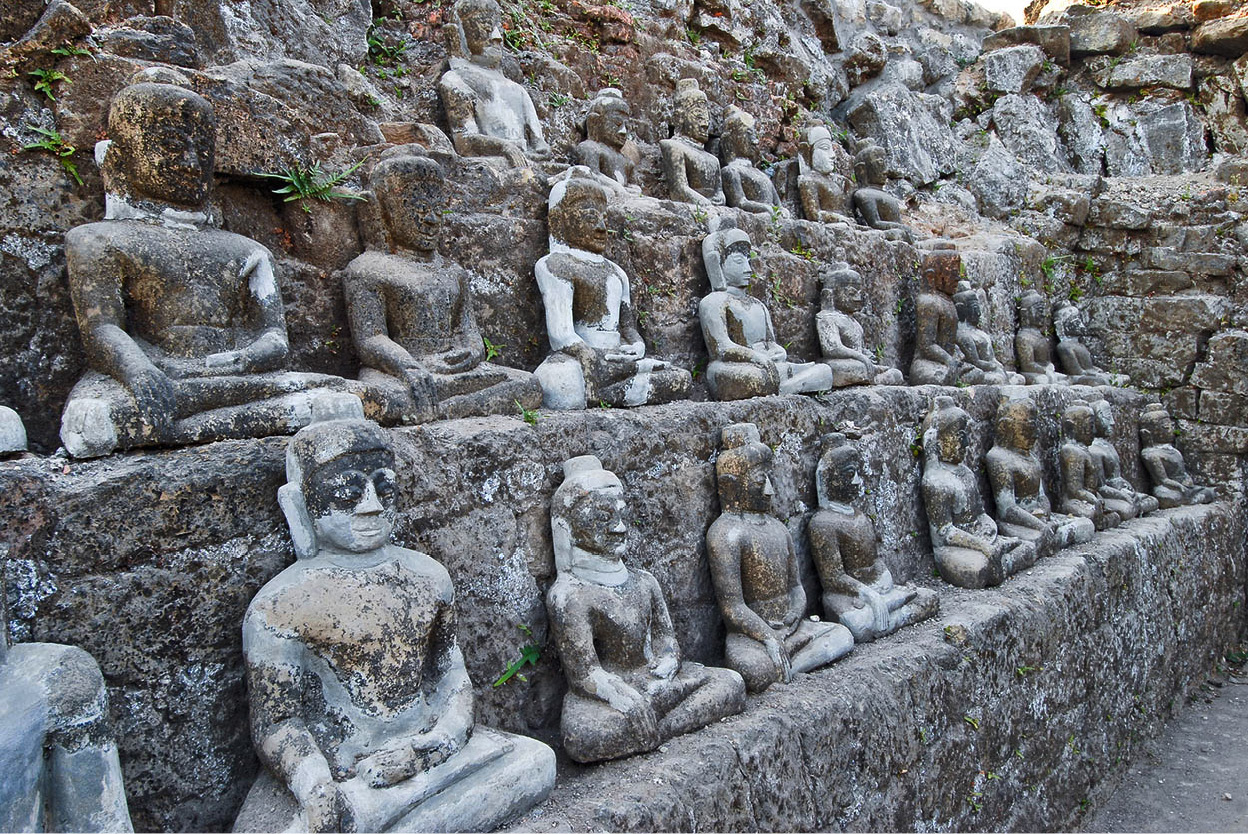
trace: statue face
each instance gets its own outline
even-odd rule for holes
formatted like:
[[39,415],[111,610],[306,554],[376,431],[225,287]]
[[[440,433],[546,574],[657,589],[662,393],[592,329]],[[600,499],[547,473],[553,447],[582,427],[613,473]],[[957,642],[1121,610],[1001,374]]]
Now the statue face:
[[1168,412],[1160,410],[1149,413],[1140,420],[1140,433],[1146,445],[1162,445],[1170,443],[1174,435],[1173,422]]
[[811,166],[816,172],[824,174],[832,173],[834,166],[834,159],[832,151],[832,141],[829,134],[825,131],[812,132],[811,157]]
[[305,488],[305,499],[320,546],[351,553],[368,553],[381,547],[389,541],[395,521],[397,489],[392,455],[384,450],[345,455],[320,467]]
[[710,120],[709,105],[705,94],[687,96],[677,100],[678,126],[678,132],[700,144],[705,144],[709,136]]
[[627,543],[627,530],[623,515],[625,508],[622,486],[617,484],[595,488],[574,506],[570,514],[572,544],[581,550],[598,556],[622,559]]
[[725,254],[721,266],[721,270],[726,286],[744,289],[749,287],[752,274],[748,249],[743,245],[734,243]]
[[963,459],[970,441],[967,417],[961,415],[953,419],[950,419],[941,426],[937,434],[938,454],[941,461],[947,463],[960,463]]
[[834,288],[834,298],[837,309],[850,313],[855,313],[862,309],[864,302],[861,279],[855,279],[847,276],[838,281]]
[[974,293],[968,293],[955,299],[955,304],[959,319],[973,326],[977,326],[981,318],[981,308],[978,295]]
[[730,160],[738,158],[748,160],[753,163],[757,160],[758,152],[758,141],[756,127],[745,119],[733,119],[726,125],[723,140],[726,154]]
[[882,186],[885,182],[885,154],[884,149],[878,146],[873,146],[858,156],[855,167],[858,179],[863,183],[873,186]]
[[628,139],[627,123],[628,111],[619,107],[611,107],[602,114],[597,122],[590,138],[615,149],[617,151],[623,148]]
[[1070,437],[1080,444],[1087,445],[1093,440],[1093,414],[1091,409],[1081,407],[1068,409],[1064,418]]
[[474,62],[489,67],[496,67],[500,65],[502,57],[502,44],[501,13],[496,4],[490,8],[475,10],[465,16],[461,16],[461,22],[464,38]]
[[1098,434],[1106,437],[1111,436],[1115,426],[1115,421],[1113,415],[1113,411],[1108,401],[1102,400],[1093,407],[1096,420]]
[[1043,298],[1038,295],[1026,297],[1019,304],[1019,316],[1021,323],[1025,326],[1043,330],[1045,325],[1045,304]]
[[764,460],[750,462],[741,477],[741,495],[744,505],[744,510],[762,513],[767,513],[771,511],[774,493],[773,487],[769,477],[769,462]]
[[571,247],[599,254],[605,251],[609,238],[606,223],[606,200],[600,189],[594,188],[577,194],[569,193],[556,207],[554,221],[555,235]]
[[110,111],[109,132],[114,144],[108,154],[118,154],[125,181],[134,196],[187,207],[200,207],[207,201],[211,188],[214,159],[214,123],[211,107],[195,93],[171,85],[147,83],[128,88],[120,92]]
[[860,474],[861,461],[858,452],[851,448],[835,452],[830,457],[822,472],[824,493],[832,500],[847,504],[860,495],[863,483]]
[[373,186],[383,213],[392,244],[396,248],[428,253],[437,249],[442,221],[442,210],[445,200],[441,181],[418,176],[419,172],[403,164],[408,160],[400,160],[397,164],[389,165],[381,178],[374,177]]
[[1011,403],[1002,407],[1002,414],[997,427],[1001,442],[1008,447],[1027,453],[1033,449],[1036,441],[1036,425],[1034,408],[1029,401],[1017,403]]

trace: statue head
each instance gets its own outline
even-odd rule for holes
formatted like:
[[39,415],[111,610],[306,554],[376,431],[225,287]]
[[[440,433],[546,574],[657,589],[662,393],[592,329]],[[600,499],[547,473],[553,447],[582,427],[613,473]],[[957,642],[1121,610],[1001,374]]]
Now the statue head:
[[739,423],[724,427],[721,431],[722,448],[716,462],[717,483],[722,512],[743,512],[770,513],[774,492],[769,476],[772,459],[772,450],[762,443],[756,425],[751,423]]
[[951,297],[957,289],[963,268],[960,252],[955,249],[941,248],[924,253],[921,264],[921,276],[925,284],[936,292]]
[[674,100],[675,109],[674,120],[676,133],[704,145],[709,137],[710,123],[710,114],[707,96],[700,88],[696,79],[690,78],[678,79]]
[[978,326],[981,316],[981,307],[978,293],[968,281],[958,281],[957,290],[952,296],[959,320],[973,326]]
[[802,149],[806,152],[808,164],[817,172],[823,174],[831,174],[834,169],[834,162],[832,146],[833,142],[830,131],[824,125],[816,125],[808,129]]
[[858,143],[854,159],[855,180],[859,188],[868,186],[879,187],[883,186],[886,181],[886,156],[883,148],[869,139],[864,139]]
[[1032,454],[1037,438],[1037,410],[1033,401],[1025,396],[1011,399],[1004,399],[999,406],[996,418],[996,441],[998,445],[1027,454]]
[[1115,422],[1112,405],[1108,400],[1102,399],[1095,402],[1092,406],[1095,418],[1096,430],[1097,436],[1106,437],[1111,437],[1115,426]]
[[614,88],[604,88],[598,92],[590,105],[586,119],[586,131],[589,139],[608,146],[618,151],[623,148],[628,139],[627,120],[631,114],[630,108],[619,90]]
[[704,239],[702,247],[704,263],[712,290],[723,291],[730,287],[743,288],[748,287],[753,273],[750,264],[750,256],[752,249],[750,238],[744,231],[734,228],[729,228],[710,233]]
[[1174,436],[1173,421],[1167,409],[1159,402],[1154,402],[1146,405],[1140,414],[1139,423],[1139,434],[1142,447],[1146,447],[1171,444]]
[[388,544],[397,512],[397,491],[393,451],[382,428],[363,417],[362,403],[355,395],[328,392],[319,395],[312,403],[312,421],[289,441],[286,456],[287,483],[279,489],[278,498],[289,525],[297,557],[307,558],[325,551],[356,554],[368,554]]
[[465,46],[473,62],[491,68],[499,67],[502,57],[501,11],[495,0],[459,0],[455,5],[455,12],[460,24]]
[[830,301],[837,310],[852,314],[861,310],[864,305],[863,284],[861,275],[845,262],[838,262],[830,266],[820,277],[824,288],[821,294],[821,304],[824,309],[828,309]]
[[622,485],[616,475],[602,467],[601,461],[595,455],[585,455],[570,459],[564,463],[564,479],[553,495],[551,505],[551,525],[556,567],[560,573],[570,571],[575,575],[578,567],[595,567],[594,563],[621,563],[627,546],[627,530],[623,515],[625,508]]
[[548,203],[548,223],[551,239],[572,248],[599,254],[605,252],[608,242],[608,232],[606,224],[607,194],[603,187],[594,180],[588,168],[577,166],[568,170],[567,175],[552,186]]
[[185,209],[199,209],[207,202],[211,192],[214,162],[215,122],[211,105],[205,99],[188,89],[174,84],[143,81],[123,88],[114,96],[108,114],[109,141],[105,146],[103,168],[110,186],[119,190],[124,196],[168,204]]
[[1062,420],[1063,435],[1084,446],[1092,442],[1094,435],[1095,415],[1091,407],[1084,402],[1074,402],[1064,410]]
[[1047,329],[1048,321],[1048,306],[1045,297],[1034,289],[1029,289],[1018,299],[1018,318],[1020,326],[1034,328],[1043,331]]
[[830,501],[846,504],[850,503],[860,495],[862,489],[861,468],[861,454],[856,445],[843,434],[838,432],[824,437],[823,451],[816,468],[816,491],[819,504],[823,507]]
[[1055,305],[1053,312],[1053,329],[1059,341],[1077,337],[1082,325],[1081,313],[1078,307],[1068,301],[1062,300]]
[[437,249],[445,199],[444,191],[445,179],[441,166],[433,159],[408,153],[384,158],[375,166],[368,179],[386,229],[390,249],[432,253]]
[[947,396],[937,396],[922,425],[922,435],[924,451],[929,463],[934,456],[944,463],[957,464],[963,461],[970,442],[969,432],[970,416],[958,406],[952,398]]
[[745,159],[752,163],[757,162],[758,152],[758,139],[756,131],[756,120],[751,114],[734,105],[730,107],[724,119],[721,141],[721,153],[726,163],[738,159]]

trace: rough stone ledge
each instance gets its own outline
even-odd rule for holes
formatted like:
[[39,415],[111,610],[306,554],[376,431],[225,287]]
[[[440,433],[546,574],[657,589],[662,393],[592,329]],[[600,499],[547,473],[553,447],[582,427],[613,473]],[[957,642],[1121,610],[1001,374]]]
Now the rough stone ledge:
[[885,640],[859,647],[842,662],[752,699],[746,713],[670,743],[654,754],[575,771],[561,763],[560,783],[550,801],[517,823],[515,830],[1058,830],[1071,828],[1099,781],[1126,764],[1139,741],[1154,734],[1177,700],[1211,671],[1243,622],[1244,520],[1228,503],[1166,511],[1100,534],[1089,544],[1063,551],[995,590],[942,592],[942,616]]

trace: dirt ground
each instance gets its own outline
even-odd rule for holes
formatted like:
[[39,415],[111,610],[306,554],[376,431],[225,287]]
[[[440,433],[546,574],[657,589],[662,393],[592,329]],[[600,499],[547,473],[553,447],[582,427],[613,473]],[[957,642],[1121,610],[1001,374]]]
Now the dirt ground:
[[1241,668],[1229,675],[1221,686],[1210,686],[1171,723],[1160,737],[1150,743],[1125,774],[1122,782],[1101,806],[1090,810],[1079,830],[1087,832],[1248,832],[1248,669]]

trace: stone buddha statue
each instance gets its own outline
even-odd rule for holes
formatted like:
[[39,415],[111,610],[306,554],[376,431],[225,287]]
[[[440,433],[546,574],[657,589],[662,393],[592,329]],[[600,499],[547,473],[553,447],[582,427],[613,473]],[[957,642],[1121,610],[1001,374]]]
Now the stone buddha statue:
[[731,106],[725,116],[720,148],[724,164],[721,170],[722,185],[726,205],[756,213],[771,214],[778,208],[781,217],[788,217],[788,211],[782,208],[779,195],[770,177],[756,167],[759,151],[754,117],[739,107]]
[[98,665],[88,653],[77,647],[47,643],[9,644],[5,595],[0,592],[0,711],[6,727],[0,732],[0,830],[11,832],[132,832],[117,747],[109,727],[108,693]]
[[370,184],[386,233],[384,249],[370,249],[352,260],[342,275],[353,340],[362,365],[360,379],[382,392],[408,422],[514,412],[518,401],[524,408],[538,408],[542,392],[535,378],[527,372],[484,362],[485,346],[475,320],[468,271],[440,256],[438,248],[445,199],[443,171],[435,160],[401,151],[380,161],[370,174]]
[[854,648],[853,634],[843,625],[805,617],[807,598],[800,579],[794,544],[785,524],[771,514],[773,490],[769,477],[772,455],[770,448],[761,442],[755,424],[733,424],[722,429],[722,447],[715,465],[722,513],[707,531],[707,549],[712,581],[727,630],[725,664],[741,674],[750,692],[760,692],[778,681],[789,682],[794,672],[813,671],[834,661]]
[[563,701],[561,730],[564,748],[575,762],[590,762],[650,751],[666,740],[741,711],[745,705],[745,684],[738,673],[683,660],[664,598],[657,580],[648,572],[624,564],[628,541],[622,484],[594,455],[570,458],[564,465],[565,479],[552,498],[551,525],[558,575],[546,598],[554,641],[570,688]]
[[637,150],[630,142],[626,123],[632,112],[619,90],[614,88],[601,89],[592,101],[586,119],[587,139],[579,143],[576,150],[577,159],[580,164],[601,175],[608,181],[633,193],[640,194],[640,188],[634,181],[634,173],[637,157]]
[[721,206],[725,204],[725,196],[721,185],[720,161],[704,148],[709,137],[710,115],[707,97],[700,89],[696,79],[687,79],[677,81],[673,119],[674,133],[672,138],[659,141],[663,167],[670,199],[677,202],[688,202],[703,206]]
[[1128,501],[1136,507],[1136,516],[1157,510],[1159,505],[1157,498],[1149,494],[1138,492],[1131,483],[1123,476],[1120,456],[1112,441],[1115,424],[1112,406],[1108,400],[1102,399],[1092,404],[1095,420],[1095,437],[1089,447],[1094,460],[1102,469],[1102,484],[1101,493],[1103,497]]
[[898,369],[881,367],[864,351],[864,328],[853,316],[863,308],[862,276],[845,262],[835,264],[821,276],[824,287],[821,292],[821,310],[816,314],[815,322],[824,364],[832,369],[832,386],[839,387],[865,384],[892,385],[904,385],[904,378]]
[[819,507],[808,523],[808,534],[812,557],[819,574],[823,589],[822,603],[825,615],[847,627],[858,644],[891,634],[901,627],[933,617],[940,607],[936,591],[911,585],[896,585],[889,569],[878,553],[878,539],[872,518],[853,505],[862,492],[861,456],[857,447],[841,433],[834,433],[825,438],[824,450],[816,469],[816,489]]
[[959,281],[953,300],[957,313],[956,345],[960,353],[960,380],[969,384],[1023,384],[1025,378],[1021,375],[1008,371],[996,357],[991,337],[979,328],[981,309],[979,294],[967,281]]
[[914,242],[914,231],[902,222],[901,207],[898,200],[883,189],[886,179],[885,150],[868,138],[858,143],[854,161],[855,180],[858,186],[852,196],[853,205],[861,222],[872,228],[884,231],[888,239]]
[[909,384],[914,385],[934,384],[951,385],[960,380],[960,365],[956,352],[956,339],[958,327],[957,311],[951,296],[956,287],[961,269],[961,255],[954,249],[938,249],[923,254],[921,272],[925,288],[916,299],[916,332],[915,351],[909,374]]
[[711,397],[723,401],[776,394],[822,391],[833,387],[833,369],[822,363],[796,363],[788,361],[786,349],[776,342],[774,328],[766,304],[746,293],[753,273],[750,264],[751,241],[747,234],[736,228],[710,233],[703,241],[703,257],[712,292],[700,301],[698,311],[703,336],[709,356],[706,378]]
[[[105,220],[76,227],[66,234],[68,280],[89,369],[71,392],[62,417],[61,440],[75,457],[93,457],[136,446],[184,444],[292,432],[307,421],[310,388],[323,387],[362,391],[364,386],[326,375],[280,372],[289,351],[284,313],[271,253],[254,240],[215,228],[209,210],[214,154],[214,117],[208,101],[179,85],[140,80],[115,94],[108,115],[109,142],[101,144],[106,192]],[[178,80],[178,74],[163,69],[155,77]]]
[[1017,368],[1028,384],[1058,384],[1067,382],[1066,375],[1057,372],[1052,359],[1054,346],[1049,333],[1049,308],[1045,297],[1033,289],[1029,289],[1018,299],[1018,327],[1015,339]]
[[534,372],[543,390],[543,406],[554,409],[582,409],[587,403],[629,406],[668,402],[686,397],[693,379],[688,371],[645,356],[645,346],[636,328],[628,275],[604,255],[608,240],[606,223],[607,193],[587,168],[577,166],[552,186],[549,201],[550,252],[535,264],[535,275],[544,306],[546,325],[552,353]]
[[489,830],[545,798],[554,784],[554,752],[541,742],[473,725],[473,689],[457,641],[454,591],[447,570],[427,555],[395,545],[389,541],[398,510],[395,458],[384,431],[363,417],[358,403],[332,394],[313,403],[314,421],[295,436],[287,448],[287,481],[277,496],[289,524],[297,561],[268,582],[249,604],[242,628],[252,734],[263,767],[235,822],[235,831],[352,831]]
[[1142,461],[1153,485],[1153,493],[1161,509],[1201,503],[1209,503],[1217,499],[1213,488],[1196,484],[1187,470],[1183,455],[1172,443],[1174,432],[1173,421],[1165,407],[1160,403],[1153,402],[1145,406],[1139,418],[1139,431]]
[[1063,300],[1056,305],[1053,314],[1053,327],[1057,340],[1056,353],[1071,384],[1090,385],[1126,384],[1130,381],[1124,375],[1112,375],[1096,366],[1088,349],[1080,340],[1079,335],[1084,331],[1084,321],[1082,313],[1076,305]]
[[503,156],[512,167],[528,167],[528,159],[540,160],[550,158],[550,149],[544,138],[542,126],[528,92],[519,84],[507,78],[500,69],[502,54],[501,10],[494,0],[458,0],[454,6],[462,35],[461,51],[468,57],[451,57],[448,69],[438,82],[438,90],[451,130],[451,138],[457,152],[464,156]]
[[1032,565],[1037,557],[1034,542],[1001,535],[994,520],[986,513],[975,473],[966,462],[969,442],[969,416],[948,397],[937,397],[922,426],[922,434],[925,465],[922,477],[922,489],[937,569],[945,581],[966,588],[981,588],[999,584],[1009,576]]
[[1065,441],[1059,449],[1059,460],[1062,490],[1059,507],[1063,512],[1093,521],[1097,529],[1117,527],[1122,521],[1136,516],[1136,508],[1132,502],[1105,496],[1101,490],[1105,486],[1103,470],[1089,449],[1094,436],[1094,413],[1086,403],[1077,402],[1065,407],[1062,418],[1062,428]]
[[986,454],[985,466],[995,499],[997,528],[1001,534],[1034,544],[1038,556],[1048,556],[1057,549],[1076,543],[1089,541],[1094,533],[1094,525],[1086,518],[1051,513],[1051,504],[1044,487],[1042,468],[1036,451],[1037,431],[1037,409],[1031,399],[1021,397],[1003,401],[998,408],[994,446]]
[[831,223],[851,223],[853,210],[850,197],[851,185],[850,180],[835,171],[834,146],[830,131],[824,125],[816,125],[808,129],[801,149],[803,154],[803,168],[798,178],[798,189],[805,218],[812,221]]

